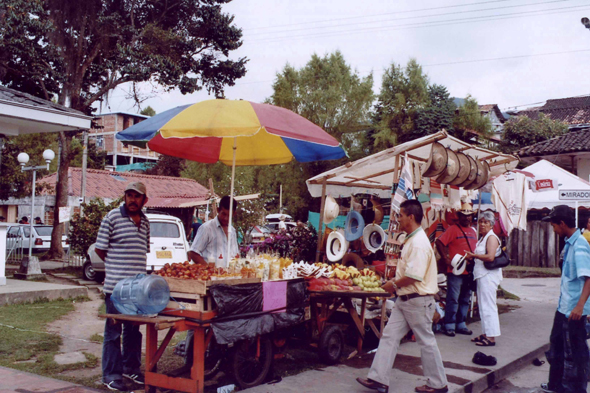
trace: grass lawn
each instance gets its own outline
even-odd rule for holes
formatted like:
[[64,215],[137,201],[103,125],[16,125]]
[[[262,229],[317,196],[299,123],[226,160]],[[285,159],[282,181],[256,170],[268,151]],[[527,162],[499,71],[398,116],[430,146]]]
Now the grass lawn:
[[60,378],[56,374],[68,370],[72,370],[90,367],[96,367],[98,359],[90,354],[86,354],[88,361],[67,365],[60,365],[54,362],[53,358],[62,342],[62,338],[58,334],[46,333],[45,325],[60,318],[74,309],[73,301],[84,301],[88,298],[64,299],[52,301],[41,301],[26,304],[10,305],[0,307],[0,365],[41,375]]
[[502,269],[503,277],[508,278],[523,278],[546,277],[561,277],[561,272],[559,268],[530,267],[522,266],[509,266]]

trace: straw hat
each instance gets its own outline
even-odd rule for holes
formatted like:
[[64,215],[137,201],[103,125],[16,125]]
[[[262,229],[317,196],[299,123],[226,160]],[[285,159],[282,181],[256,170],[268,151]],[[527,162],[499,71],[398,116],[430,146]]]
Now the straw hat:
[[339,214],[339,206],[335,199],[331,196],[327,196],[325,201],[324,208],[324,214],[323,221],[326,225],[327,224],[331,223]]
[[490,168],[488,163],[484,161],[484,162],[477,160],[477,164],[478,168],[476,180],[471,184],[464,189],[478,189],[485,185],[488,181]]
[[446,167],[447,163],[448,156],[447,149],[445,149],[443,145],[437,142],[432,143],[431,153],[429,158],[427,162],[423,165],[423,169],[422,176],[427,177],[433,177],[438,175],[442,173]]
[[364,228],[363,233],[363,242],[366,248],[373,253],[377,252],[378,250],[382,248],[385,243],[386,239],[386,235],[383,229],[379,225],[373,224],[369,224]]
[[447,184],[452,181],[458,176],[460,169],[460,162],[458,157],[456,153],[450,149],[446,149],[447,151],[447,160],[446,167],[440,175],[436,179],[437,182],[441,184]]
[[453,269],[452,272],[455,275],[462,275],[465,270],[467,263],[465,262],[467,262],[464,255],[456,254],[453,258],[451,262],[451,265]]
[[463,204],[462,202],[461,209],[457,212],[464,215],[470,215],[475,214],[475,211],[473,209],[471,204],[467,202],[464,202]]
[[478,170],[477,162],[475,159],[468,155],[467,155],[470,165],[469,173],[465,181],[460,184],[457,186],[462,187],[466,189],[470,185],[476,180],[477,176],[477,168]]
[[374,214],[375,212],[373,223],[379,225],[383,222],[384,214],[384,210],[380,202],[378,197],[374,196],[371,197],[371,202],[373,206]]
[[363,234],[363,230],[365,226],[364,220],[361,214],[355,210],[351,210],[348,214],[346,219],[344,233],[347,241],[353,241],[359,239]]
[[326,248],[326,253],[328,260],[332,262],[336,262],[342,259],[346,253],[349,247],[349,242],[345,239],[343,230],[332,231],[328,237]]
[[458,186],[467,180],[470,173],[471,168],[471,164],[468,156],[464,154],[459,152],[460,153],[456,153],[459,161],[459,172],[456,178],[448,183],[450,185]]

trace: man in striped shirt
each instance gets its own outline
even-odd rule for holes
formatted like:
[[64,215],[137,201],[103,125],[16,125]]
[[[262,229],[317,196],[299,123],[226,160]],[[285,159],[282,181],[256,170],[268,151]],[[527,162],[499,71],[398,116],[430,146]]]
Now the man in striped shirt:
[[[105,270],[106,274],[104,287],[106,308],[106,312],[112,314],[119,314],[111,299],[111,295],[115,286],[120,280],[140,274],[146,274],[146,266],[147,254],[150,250],[150,228],[148,219],[141,210],[148,200],[145,185],[139,182],[127,184],[124,197],[125,204],[109,212],[102,221],[97,237],[96,248],[97,255],[105,261]],[[144,378],[140,371],[141,361],[141,350],[142,336],[137,325],[135,326],[130,323],[113,324],[107,319],[105,325],[102,362],[103,376],[103,384],[112,391],[126,391],[127,387],[123,381],[124,377],[136,383],[143,384]],[[121,332],[123,337],[123,351],[121,351]]]

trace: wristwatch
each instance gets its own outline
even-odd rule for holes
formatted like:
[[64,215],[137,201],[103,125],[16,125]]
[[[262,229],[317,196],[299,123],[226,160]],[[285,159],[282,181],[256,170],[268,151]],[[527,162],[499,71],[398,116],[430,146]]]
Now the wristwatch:
[[399,290],[398,289],[398,287],[395,282],[395,281],[392,280],[391,282],[395,291]]

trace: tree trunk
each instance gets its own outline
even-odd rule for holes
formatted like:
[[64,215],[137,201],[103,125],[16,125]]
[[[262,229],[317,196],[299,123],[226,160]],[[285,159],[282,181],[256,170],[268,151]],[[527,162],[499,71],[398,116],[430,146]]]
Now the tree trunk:
[[58,158],[59,162],[58,176],[58,180],[56,183],[56,200],[54,212],[53,232],[52,232],[50,249],[46,255],[46,259],[54,260],[63,259],[64,253],[62,245],[62,237],[64,230],[64,223],[59,223],[59,211],[60,207],[66,207],[68,198],[68,171],[71,158],[70,155],[70,147],[71,137],[66,136],[65,132],[61,131],[59,134],[59,139],[61,146],[61,153]]

